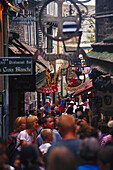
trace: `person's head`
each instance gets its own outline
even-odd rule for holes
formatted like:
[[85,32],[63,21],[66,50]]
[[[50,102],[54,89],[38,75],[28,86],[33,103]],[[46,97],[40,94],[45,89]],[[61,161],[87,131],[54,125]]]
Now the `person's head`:
[[37,116],[37,111],[35,109],[31,109],[30,112],[31,115]]
[[39,108],[44,106],[43,105],[42,101],[41,100],[39,103]]
[[44,142],[49,142],[53,140],[52,130],[50,129],[42,129],[41,134],[41,136]]
[[32,115],[37,116],[37,112],[34,108],[34,112],[33,110]]
[[52,117],[48,115],[44,120],[43,125],[44,125],[44,129],[45,128],[53,129],[54,127],[54,122]]
[[48,111],[48,116],[52,116],[51,117],[53,116],[51,111]]
[[29,114],[28,110],[25,111],[25,116],[28,116]]
[[113,146],[107,146],[105,147],[104,147],[100,150],[98,158],[99,158],[99,169],[102,170],[113,170]]
[[44,107],[41,107],[40,110],[41,113],[44,113]]
[[104,124],[101,124],[100,129],[101,132],[107,134],[108,134],[109,130],[109,128],[106,123],[102,123]]
[[83,114],[79,109],[77,112],[77,118],[82,119],[83,119]]
[[54,117],[54,128],[58,130],[58,120],[60,116],[58,115]]
[[59,96],[59,100],[60,99],[63,97]]
[[43,118],[45,114],[44,113],[44,107],[42,107],[41,106],[40,111],[38,114],[39,119],[42,119]]
[[113,128],[113,120],[109,120],[111,121],[107,121],[109,122],[107,124],[109,128]]
[[0,138],[0,168],[1,170],[6,168],[5,167],[6,165],[5,166],[7,158],[6,151],[6,140],[5,142],[1,136]]
[[36,168],[38,167],[36,166],[44,165],[43,159],[40,152],[38,148],[35,144],[29,144],[31,145],[27,145],[23,147],[22,148],[22,149],[20,153],[20,160],[21,164],[23,164],[25,168],[25,170],[37,169]]
[[74,101],[70,101],[70,106],[73,107],[74,105]]
[[51,111],[54,111],[54,106],[51,106]]
[[57,101],[55,105],[58,107],[59,105],[59,101]]
[[57,106],[55,106],[55,110],[56,112],[59,111],[59,107]]
[[56,115],[60,116],[61,114],[61,113],[58,109],[56,112]]
[[86,123],[85,122],[81,122],[77,131],[77,135],[78,135],[80,139],[83,139],[87,137],[93,137],[98,138],[98,133],[97,129],[93,128],[95,127],[90,126]]
[[74,156],[73,153],[70,152],[66,147],[62,146],[58,147],[58,146],[51,149],[49,154],[48,157],[47,166],[47,170],[76,170],[76,161]]
[[58,122],[58,126],[59,132],[63,138],[64,135],[65,136],[66,133],[70,132],[74,134],[75,134],[75,118],[71,115],[67,114],[69,115],[63,115],[59,117]]
[[48,107],[49,107],[50,103],[51,102],[46,101],[45,106]]
[[20,116],[22,117],[17,117],[14,123],[14,130],[15,132],[19,132],[25,129],[26,127],[26,117],[22,116],[24,117]]
[[39,125],[38,124],[38,120],[37,116],[29,116],[28,118],[27,116],[26,123],[26,129],[31,129],[32,127],[33,130],[37,130],[37,128]]
[[80,145],[79,152],[81,158],[85,161],[90,164],[91,163],[96,164],[97,163],[99,148],[99,144],[96,138],[92,137],[88,138],[83,139]]

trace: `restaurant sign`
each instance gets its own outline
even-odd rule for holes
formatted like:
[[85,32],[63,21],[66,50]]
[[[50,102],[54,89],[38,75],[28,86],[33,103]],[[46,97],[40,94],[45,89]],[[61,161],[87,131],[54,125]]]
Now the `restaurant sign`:
[[51,84],[50,86],[46,86],[46,85],[42,87],[37,90],[38,93],[54,93],[58,91],[57,87],[57,83],[53,83],[55,84]]
[[0,59],[0,75],[32,75],[33,73],[33,64],[32,57],[3,57],[1,58]]

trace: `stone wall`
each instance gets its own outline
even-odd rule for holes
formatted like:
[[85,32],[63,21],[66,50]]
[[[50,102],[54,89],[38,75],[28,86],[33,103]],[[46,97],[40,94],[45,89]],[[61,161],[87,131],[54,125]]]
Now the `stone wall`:
[[113,0],[96,0],[96,13],[98,18],[96,18],[96,41],[99,42],[101,41],[106,37],[112,34],[113,34]]
[[9,21],[9,28],[10,32],[15,32],[19,34],[19,40],[23,42],[25,42],[24,37],[24,25],[17,25],[17,23],[16,22],[12,20],[12,16],[10,16]]

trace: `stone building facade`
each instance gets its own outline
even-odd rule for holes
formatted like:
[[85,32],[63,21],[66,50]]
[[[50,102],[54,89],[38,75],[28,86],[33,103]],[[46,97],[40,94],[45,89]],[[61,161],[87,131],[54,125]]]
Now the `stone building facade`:
[[113,34],[113,1],[111,0],[107,1],[109,0],[96,0],[96,16],[95,14],[96,22],[96,42],[100,42],[101,41],[106,37],[112,34]]

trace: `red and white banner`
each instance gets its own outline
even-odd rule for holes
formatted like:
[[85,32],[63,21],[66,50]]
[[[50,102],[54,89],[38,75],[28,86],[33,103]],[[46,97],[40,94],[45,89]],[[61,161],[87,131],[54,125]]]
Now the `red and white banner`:
[[51,86],[44,86],[38,89],[37,92],[40,93],[54,93],[58,91],[57,87],[57,83],[53,84],[49,85]]

